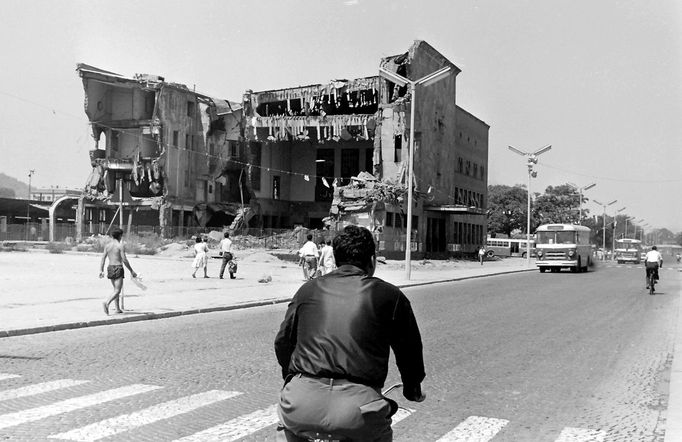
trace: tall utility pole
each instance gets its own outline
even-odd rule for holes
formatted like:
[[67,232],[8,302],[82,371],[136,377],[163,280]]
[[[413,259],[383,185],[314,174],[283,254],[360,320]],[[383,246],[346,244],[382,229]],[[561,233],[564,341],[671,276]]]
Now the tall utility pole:
[[28,241],[29,237],[30,212],[31,190],[32,175],[36,173],[34,169],[30,169],[28,175],[29,182],[28,187],[28,195],[26,223],[26,241]]
[[602,248],[605,254],[606,250],[605,246],[606,242],[605,235],[606,237],[606,207],[615,204],[618,200],[614,200],[607,204],[605,204],[601,203],[596,200],[593,200],[593,202],[603,207],[603,246]]
[[590,189],[596,186],[596,183],[592,183],[590,184],[579,188],[579,215],[578,224],[582,226],[582,209],[583,195],[583,191]]
[[410,127],[410,143],[409,148],[408,171],[409,169],[407,191],[408,197],[407,206],[405,263],[406,279],[410,281],[411,273],[411,247],[413,192],[414,170],[414,133],[416,90],[417,85],[427,86],[439,81],[449,75],[452,69],[450,66],[446,66],[417,80],[413,81],[394,72],[379,68],[379,73],[381,77],[402,87],[409,85],[411,96]]
[[527,205],[527,223],[526,246],[526,262],[528,267],[530,267],[530,259],[531,255],[530,244],[531,208],[531,177],[533,178],[537,177],[537,172],[533,170],[534,165],[537,164],[537,157],[541,154],[550,150],[552,146],[548,145],[531,153],[525,152],[512,146],[508,146],[509,149],[518,154],[527,157],[528,181],[527,194],[528,192]]

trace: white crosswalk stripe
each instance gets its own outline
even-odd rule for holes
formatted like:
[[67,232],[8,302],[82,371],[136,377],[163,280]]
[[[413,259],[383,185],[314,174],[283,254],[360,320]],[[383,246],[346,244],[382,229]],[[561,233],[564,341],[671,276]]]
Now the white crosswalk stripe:
[[113,389],[93,394],[65,400],[48,405],[8,414],[0,415],[0,429],[6,428],[22,424],[73,411],[126,397],[151,391],[162,388],[163,387],[138,384]]
[[278,422],[277,408],[276,404],[264,409],[245,415],[236,418],[224,423],[194,434],[174,441],[175,442],[228,442],[236,440],[254,433]]
[[21,377],[18,375],[12,374],[0,373],[0,380],[11,379]]
[[602,442],[605,440],[607,433],[603,431],[581,428],[567,427],[564,428],[555,442]]
[[451,431],[436,441],[439,442],[486,442],[490,440],[505,426],[510,422],[507,420],[487,417],[475,416],[470,416]]
[[243,394],[235,391],[213,390],[165,402],[136,412],[115,417],[63,433],[49,436],[51,438],[79,441],[94,441],[149,424],[189,412],[203,406],[231,398]]
[[89,382],[89,381],[64,379],[41,383],[4,391],[0,391],[0,401],[14,399],[43,393],[79,385]]
[[46,393],[49,391],[60,390],[63,388],[73,387],[90,382],[91,381],[75,381],[71,379],[60,379],[55,381],[45,382],[38,384],[29,385],[11,390],[0,391],[0,401],[6,401],[6,400],[35,395],[35,394]]

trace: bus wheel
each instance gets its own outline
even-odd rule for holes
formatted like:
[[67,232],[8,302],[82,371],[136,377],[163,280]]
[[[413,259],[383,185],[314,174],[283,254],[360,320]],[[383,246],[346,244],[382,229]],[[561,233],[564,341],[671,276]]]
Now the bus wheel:
[[542,273],[544,273],[546,270],[546,268],[544,267],[539,267],[539,271]]
[[524,258],[525,259],[527,255],[527,253],[525,252],[522,253],[522,258]]
[[486,253],[487,258],[492,259],[495,255],[494,251],[492,250],[487,250]]

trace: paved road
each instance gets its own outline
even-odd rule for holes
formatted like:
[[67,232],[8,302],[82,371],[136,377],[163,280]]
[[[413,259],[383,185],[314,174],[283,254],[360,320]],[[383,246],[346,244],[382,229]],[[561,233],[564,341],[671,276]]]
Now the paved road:
[[[397,441],[406,441],[465,440],[524,441],[660,441],[666,426],[667,387],[680,286],[679,277],[664,278],[659,296],[644,295],[640,267],[605,266],[589,274],[553,274],[525,273],[405,289],[420,320],[426,350],[428,399],[423,405],[400,401],[409,409],[394,426]],[[3,338],[0,355],[0,439],[25,440],[96,440],[106,437],[113,440],[273,440],[273,406],[280,383],[279,372],[273,357],[272,341],[286,306],[276,306],[7,338]],[[395,370],[391,370],[389,379],[399,379]]]

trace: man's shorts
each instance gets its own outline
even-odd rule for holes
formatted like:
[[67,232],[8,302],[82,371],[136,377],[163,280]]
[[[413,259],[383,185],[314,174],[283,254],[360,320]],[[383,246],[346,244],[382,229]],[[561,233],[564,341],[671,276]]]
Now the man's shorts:
[[109,265],[107,268],[107,278],[113,280],[124,278],[124,269],[122,265]]

